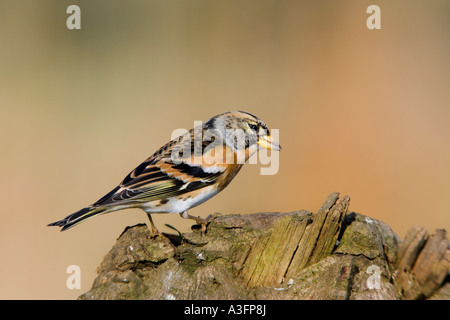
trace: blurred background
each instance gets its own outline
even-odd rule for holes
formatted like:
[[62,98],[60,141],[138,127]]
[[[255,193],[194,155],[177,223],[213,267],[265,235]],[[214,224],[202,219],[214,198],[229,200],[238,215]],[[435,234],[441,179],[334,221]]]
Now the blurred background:
[[[89,289],[96,275],[96,268],[126,226],[148,221],[146,215],[138,210],[122,211],[98,217],[62,233],[45,225],[93,203],[113,188],[134,168],[170,139],[173,129],[193,127],[194,120],[206,120],[215,115],[229,110],[240,109],[256,114],[272,128],[280,130],[280,172],[271,176],[260,175],[261,164],[247,165],[225,191],[189,213],[205,217],[215,211],[225,214],[270,211],[317,210],[329,193],[336,191],[352,196],[350,209],[386,222],[402,239],[410,225],[424,225],[431,233],[437,228],[450,229],[450,36],[450,2],[446,0],[348,1],[250,0],[65,1],[0,1],[0,216],[0,275],[0,299],[74,299]],[[160,231],[174,232],[163,225],[169,223],[185,233],[192,224],[176,215],[153,215]],[[381,7],[381,30],[368,30],[366,8],[373,3]],[[81,30],[68,30],[66,9],[71,3],[81,7]],[[81,268],[81,290],[68,290],[66,267],[74,264]]]

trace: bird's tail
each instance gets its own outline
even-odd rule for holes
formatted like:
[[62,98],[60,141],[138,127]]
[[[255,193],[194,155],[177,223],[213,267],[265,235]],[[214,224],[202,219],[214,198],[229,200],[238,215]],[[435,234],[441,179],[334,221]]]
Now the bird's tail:
[[107,208],[101,207],[94,207],[90,206],[82,209],[68,216],[61,220],[48,224],[48,226],[53,226],[62,227],[61,231],[67,230],[81,222],[85,220],[93,217],[106,212]]

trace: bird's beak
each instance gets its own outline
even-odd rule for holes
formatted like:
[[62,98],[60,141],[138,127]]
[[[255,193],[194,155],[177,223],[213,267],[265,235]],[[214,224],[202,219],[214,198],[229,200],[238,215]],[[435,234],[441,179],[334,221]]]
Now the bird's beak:
[[262,147],[269,150],[280,151],[281,149],[281,147],[278,142],[274,140],[271,136],[267,135],[265,136],[260,137],[257,143]]

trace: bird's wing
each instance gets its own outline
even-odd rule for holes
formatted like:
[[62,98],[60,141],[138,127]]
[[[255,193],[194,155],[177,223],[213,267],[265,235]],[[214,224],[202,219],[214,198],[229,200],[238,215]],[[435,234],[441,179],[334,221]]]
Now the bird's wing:
[[[195,155],[194,152],[188,157],[174,159],[172,152],[182,144],[182,139],[180,138],[170,142],[161,148],[153,155],[137,167],[125,177],[122,183],[92,205],[96,207],[101,206],[132,205],[166,198],[179,195],[216,183],[226,172],[226,165],[205,164],[205,160],[212,151],[206,149],[206,153],[202,156]],[[186,145],[186,147],[192,148],[193,144]],[[221,145],[220,148],[226,148]]]

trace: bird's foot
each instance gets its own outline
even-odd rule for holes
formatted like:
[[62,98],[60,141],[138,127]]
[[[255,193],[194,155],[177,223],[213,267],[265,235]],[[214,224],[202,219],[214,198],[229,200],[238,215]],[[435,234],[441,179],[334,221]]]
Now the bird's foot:
[[221,214],[217,212],[212,214],[211,214],[206,217],[201,224],[201,229],[202,233],[205,233],[206,231],[206,225],[208,224],[215,219],[221,215]]
[[151,225],[149,226],[148,226],[150,233],[150,238],[154,239],[158,237],[159,236],[164,236],[162,232],[161,232],[155,227]]
[[206,226],[213,220],[219,216],[221,216],[221,214],[217,212],[213,214],[208,215],[206,218],[204,218],[197,216],[198,217],[190,215],[189,215],[186,211],[181,214],[180,214],[183,218],[195,220],[194,221],[201,226],[201,231],[202,235],[206,233]]
[[162,233],[158,230],[154,224],[153,220],[150,214],[151,213],[147,213],[147,215],[149,219],[150,224],[147,225],[149,229],[150,233],[150,237],[153,239],[159,236],[164,236],[163,233]]

